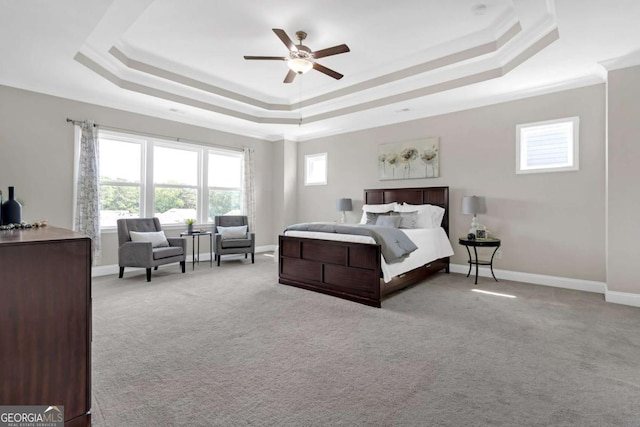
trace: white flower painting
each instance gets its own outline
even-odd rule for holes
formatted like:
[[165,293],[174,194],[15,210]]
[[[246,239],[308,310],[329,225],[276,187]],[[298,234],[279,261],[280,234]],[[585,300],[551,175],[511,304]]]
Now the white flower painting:
[[384,144],[379,146],[378,161],[379,174],[380,180],[408,179],[425,178],[435,178],[439,177],[439,137],[430,137],[423,139],[398,143]]

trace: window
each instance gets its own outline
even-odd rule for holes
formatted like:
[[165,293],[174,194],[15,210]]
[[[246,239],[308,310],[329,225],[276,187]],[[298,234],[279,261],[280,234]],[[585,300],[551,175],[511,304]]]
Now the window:
[[123,137],[101,132],[99,160],[100,181],[99,188],[101,205],[100,216],[101,227],[115,227],[117,218],[135,218],[140,217],[141,210],[143,149],[143,141]]
[[305,185],[327,185],[327,153],[320,153],[322,154],[305,155]]
[[101,228],[115,228],[117,218],[148,217],[158,217],[163,225],[184,225],[186,219],[193,218],[199,223],[213,222],[214,215],[231,214],[242,214],[242,185],[243,157],[241,152],[193,144],[181,143],[109,131],[99,130],[100,166],[100,191],[101,205],[100,220]]
[[242,210],[241,206],[242,194],[241,186],[242,178],[242,165],[243,161],[241,153],[234,153],[226,151],[216,150],[209,150],[208,175],[208,199],[209,221],[213,221],[213,217],[217,215],[231,214],[236,215],[241,214]]
[[199,151],[195,150],[189,150],[182,148],[172,148],[168,146],[155,144],[153,152],[153,173],[154,195],[153,201],[155,216],[159,218],[162,224],[183,224],[188,218],[197,219],[198,177]]
[[578,143],[579,139],[579,117],[517,125],[516,130],[516,174],[565,171],[574,171],[579,169]]

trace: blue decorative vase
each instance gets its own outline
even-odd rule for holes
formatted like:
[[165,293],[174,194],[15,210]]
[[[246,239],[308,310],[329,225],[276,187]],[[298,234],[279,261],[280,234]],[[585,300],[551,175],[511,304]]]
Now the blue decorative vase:
[[12,187],[8,187],[9,191],[9,199],[2,204],[2,225],[13,224],[17,224],[21,223],[22,219],[22,207],[20,203],[14,199],[14,187],[10,186]]

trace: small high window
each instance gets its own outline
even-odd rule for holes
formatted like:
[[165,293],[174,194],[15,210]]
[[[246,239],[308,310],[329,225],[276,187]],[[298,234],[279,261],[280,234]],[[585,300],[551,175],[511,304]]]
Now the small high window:
[[578,141],[579,131],[579,117],[575,117],[541,122],[516,125],[516,174],[568,171],[575,171],[579,169]]
[[321,154],[305,155],[305,185],[327,185],[327,153],[319,153]]

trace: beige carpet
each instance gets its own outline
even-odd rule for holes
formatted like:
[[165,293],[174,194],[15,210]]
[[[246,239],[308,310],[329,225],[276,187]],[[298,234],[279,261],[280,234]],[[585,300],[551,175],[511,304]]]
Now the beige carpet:
[[287,286],[277,284],[277,264],[264,255],[257,255],[255,266],[243,260],[223,261],[221,268],[202,264],[182,275],[177,265],[161,267],[148,284],[143,274],[98,278],[93,281],[93,426],[549,426],[640,426],[640,309],[605,303],[601,295],[480,278],[477,288],[516,296],[509,298],[472,292],[473,281],[461,275],[438,275],[383,302],[381,310]]

